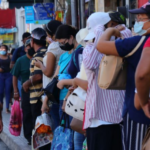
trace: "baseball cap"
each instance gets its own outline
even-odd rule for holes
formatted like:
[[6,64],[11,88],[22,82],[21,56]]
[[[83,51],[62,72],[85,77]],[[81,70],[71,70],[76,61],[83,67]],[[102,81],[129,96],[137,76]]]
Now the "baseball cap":
[[119,24],[126,24],[126,20],[124,16],[119,12],[110,12],[109,15],[112,21],[117,22]]
[[87,28],[89,33],[88,34],[85,38],[85,39],[83,40],[88,41],[92,39],[95,38],[94,28],[98,25],[104,25],[108,23],[111,19],[109,15],[109,13],[100,12],[96,12],[96,13],[91,14],[87,20],[87,27],[85,28]]
[[86,44],[84,40],[88,33],[88,29],[86,28],[84,28],[80,30],[79,31],[76,35],[76,39],[77,43],[82,45],[83,46],[87,45]]
[[46,41],[46,39],[47,35],[45,30],[41,28],[38,28],[34,29],[31,33],[31,37],[34,39],[38,40],[42,40]]
[[28,39],[27,39],[25,43],[25,47],[28,47],[26,46],[30,45],[31,39],[32,38]]
[[129,10],[130,13],[135,14],[150,14],[150,2],[148,2],[144,4],[141,8]]

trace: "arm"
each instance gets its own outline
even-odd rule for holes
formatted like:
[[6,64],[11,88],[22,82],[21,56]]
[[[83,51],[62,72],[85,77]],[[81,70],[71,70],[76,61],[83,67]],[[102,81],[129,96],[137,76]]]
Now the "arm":
[[59,74],[60,66],[58,65],[56,69],[55,73],[53,77],[55,77]]
[[100,60],[97,58],[99,58],[99,54],[101,54],[96,50],[96,46],[100,36],[102,35],[104,31],[104,27],[100,25],[101,26],[99,26],[94,30],[98,30],[94,32],[96,32],[96,37],[94,43],[90,44],[89,44],[84,48],[83,53],[83,63],[84,61],[85,68],[92,70],[97,68],[99,64]]
[[134,105],[137,110],[140,110],[141,108],[140,101],[139,97],[137,93],[135,93],[134,101]]
[[104,54],[111,55],[119,56],[119,55],[116,48],[115,43],[115,41],[109,41],[111,37],[111,36],[120,37],[120,33],[117,29],[113,28],[108,28],[100,38],[98,43],[97,46],[97,50],[102,53]]
[[16,48],[13,54],[12,59],[10,65],[11,70],[14,66],[17,59],[18,48],[17,50]]
[[3,128],[2,115],[2,107],[3,109],[1,102],[0,104],[0,134],[2,132]]
[[1,69],[0,67],[0,73],[4,72],[3,71],[2,67]]
[[42,62],[41,64],[41,61],[37,60],[37,62],[35,62],[35,66],[40,68],[45,76],[50,77],[52,77],[54,73],[55,64],[56,62],[56,58],[52,53],[48,52],[47,55],[47,63],[46,64],[48,65],[44,66]]
[[19,96],[18,87],[18,78],[15,76],[13,76],[13,84],[14,94],[14,98],[15,100],[19,100]]
[[62,80],[58,82],[57,87],[61,89],[63,89],[64,86],[73,86],[75,88],[79,86],[83,89],[87,91],[88,86],[88,82],[85,80],[84,80],[77,78],[73,78],[75,79]]
[[148,47],[144,49],[139,63],[137,68],[135,77],[136,85],[138,93],[140,99],[140,103],[142,107],[143,106],[147,104],[148,102],[149,97],[150,83],[150,58],[149,60],[150,56],[150,47],[149,49]]

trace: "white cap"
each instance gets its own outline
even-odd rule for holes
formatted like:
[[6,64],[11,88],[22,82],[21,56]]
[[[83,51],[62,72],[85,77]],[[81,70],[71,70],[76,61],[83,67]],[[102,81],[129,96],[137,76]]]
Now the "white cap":
[[79,31],[76,35],[76,42],[77,40],[78,44],[81,44],[83,46],[87,45],[86,44],[84,40],[85,37],[87,36],[88,32],[87,28],[84,28],[80,30]]
[[87,28],[89,32],[87,36],[86,36],[84,40],[87,41],[91,40],[91,39],[95,38],[94,28],[98,25],[104,25],[108,23],[111,19],[109,15],[109,13],[100,12],[96,12],[96,13],[91,14],[88,19],[87,22]]

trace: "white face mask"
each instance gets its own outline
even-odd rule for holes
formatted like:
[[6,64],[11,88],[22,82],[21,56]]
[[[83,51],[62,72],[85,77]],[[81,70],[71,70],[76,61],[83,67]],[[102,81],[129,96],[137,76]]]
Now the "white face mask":
[[142,35],[146,33],[149,29],[145,30],[143,30],[144,23],[148,22],[150,20],[143,22],[142,21],[138,22],[136,21],[134,25],[134,31],[136,34],[141,36]]

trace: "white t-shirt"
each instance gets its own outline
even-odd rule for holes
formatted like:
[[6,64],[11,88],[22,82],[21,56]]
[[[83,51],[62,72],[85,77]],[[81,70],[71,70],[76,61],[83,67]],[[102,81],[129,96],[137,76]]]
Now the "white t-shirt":
[[[47,52],[48,53],[51,52],[56,58],[55,68],[54,72],[54,74],[57,67],[59,59],[61,55],[62,54],[66,51],[61,50],[60,46],[59,48],[59,43],[57,42],[52,42],[49,46]],[[45,88],[46,87],[48,83],[52,81],[52,78],[50,78],[46,76],[43,74],[43,88]],[[47,64],[46,65],[47,61],[47,53],[44,58],[43,59],[43,63],[45,67]]]

